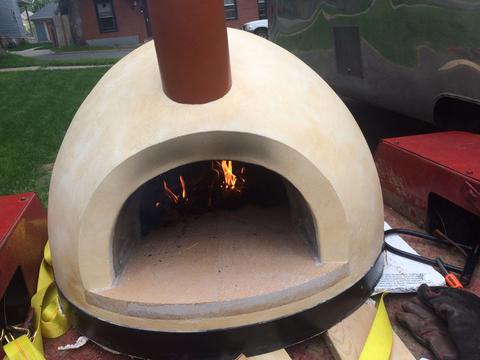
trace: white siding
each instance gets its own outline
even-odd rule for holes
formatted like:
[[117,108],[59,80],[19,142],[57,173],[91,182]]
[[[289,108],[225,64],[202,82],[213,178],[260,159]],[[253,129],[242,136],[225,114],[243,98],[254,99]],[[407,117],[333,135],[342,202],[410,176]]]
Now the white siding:
[[23,27],[23,23],[21,19],[19,7],[16,0],[0,0],[0,37],[21,38],[25,37],[25,31]]

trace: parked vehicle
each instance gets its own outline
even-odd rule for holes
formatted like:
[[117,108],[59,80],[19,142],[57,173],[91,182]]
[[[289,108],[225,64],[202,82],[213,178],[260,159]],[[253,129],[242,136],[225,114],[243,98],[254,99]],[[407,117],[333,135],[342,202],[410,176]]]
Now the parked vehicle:
[[266,19],[260,19],[262,20],[257,20],[248,22],[243,25],[242,28],[243,30],[248,31],[254,33],[259,36],[266,38],[268,37],[268,20]]
[[270,39],[289,50],[301,58],[315,70],[341,94],[452,129],[480,131],[480,20],[480,1],[446,0],[270,0],[269,8]]

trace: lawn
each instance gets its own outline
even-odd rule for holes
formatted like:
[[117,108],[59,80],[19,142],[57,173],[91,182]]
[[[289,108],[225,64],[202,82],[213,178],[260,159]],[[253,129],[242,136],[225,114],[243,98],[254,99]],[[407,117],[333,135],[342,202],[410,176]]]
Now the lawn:
[[88,59],[68,60],[55,60],[49,61],[32,58],[9,53],[0,56],[0,68],[13,68],[17,67],[40,66],[62,66],[85,65],[110,65],[115,63],[120,59],[114,58]]
[[90,69],[23,72],[0,73],[0,195],[36,191],[45,205],[47,203],[49,182],[52,168],[60,145],[67,129],[76,111],[93,87],[108,69],[102,68]]

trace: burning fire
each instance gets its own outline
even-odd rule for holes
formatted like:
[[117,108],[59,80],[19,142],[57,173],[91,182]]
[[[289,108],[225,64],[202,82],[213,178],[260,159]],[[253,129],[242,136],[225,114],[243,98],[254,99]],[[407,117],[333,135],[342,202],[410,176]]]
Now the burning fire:
[[[215,174],[217,180],[212,181],[210,189],[209,204],[209,208],[212,204],[212,195],[214,188],[218,186],[221,191],[228,192],[235,192],[240,193],[242,192],[245,181],[243,177],[245,171],[245,167],[242,167],[235,175],[234,168],[234,164],[232,160],[222,160],[220,161],[212,161],[212,170]],[[181,186],[181,191],[178,195],[169,186],[166,180],[163,180],[163,187],[165,195],[176,205],[183,203],[185,204],[189,201],[187,193],[187,187],[183,176],[179,176],[179,182]],[[154,207],[161,208],[161,202],[156,202]]]
[[186,194],[186,189],[185,182],[182,176],[180,176],[179,179],[181,184],[182,190],[182,197],[185,201],[186,203],[187,199]]
[[224,179],[224,184],[226,188],[226,189],[235,190],[235,186],[237,181],[237,177],[233,172],[233,167],[232,162],[231,160],[227,161],[226,160],[222,160],[221,165],[223,171]]
[[[233,162],[230,160],[222,160],[222,162],[216,161],[217,166],[222,169],[223,180],[220,186],[223,189],[227,191],[234,191],[241,192],[241,188],[237,184],[238,180],[243,183],[246,181],[242,177],[235,175],[233,169]],[[213,166],[214,171],[216,172],[218,177],[220,177],[220,171]],[[243,174],[245,168],[241,168],[240,174]]]
[[[164,179],[163,183],[165,192],[167,196],[171,199],[174,204],[178,204],[182,198],[185,203],[188,202],[187,194],[186,189],[186,185],[182,175],[181,177],[180,175],[179,179],[182,189],[182,193],[178,195],[175,194],[169,187],[166,181]],[[160,203],[156,202],[156,207],[160,207]]]

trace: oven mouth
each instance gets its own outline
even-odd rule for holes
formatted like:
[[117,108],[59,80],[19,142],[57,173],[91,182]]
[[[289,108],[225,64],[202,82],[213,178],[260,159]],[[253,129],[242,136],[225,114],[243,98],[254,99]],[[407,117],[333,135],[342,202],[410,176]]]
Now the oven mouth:
[[187,164],[163,173],[140,186],[125,202],[117,218],[112,245],[115,279],[113,287],[102,292],[105,296],[145,303],[177,304],[208,303],[233,300],[274,293],[290,287],[308,282],[317,272],[320,264],[315,222],[308,204],[300,192],[284,177],[262,166],[238,161],[216,159]]

